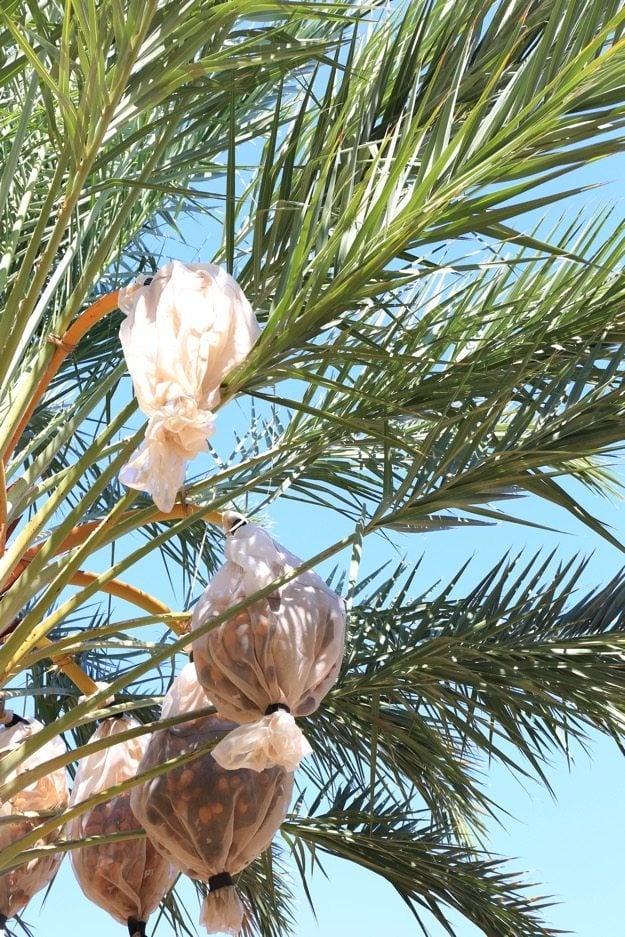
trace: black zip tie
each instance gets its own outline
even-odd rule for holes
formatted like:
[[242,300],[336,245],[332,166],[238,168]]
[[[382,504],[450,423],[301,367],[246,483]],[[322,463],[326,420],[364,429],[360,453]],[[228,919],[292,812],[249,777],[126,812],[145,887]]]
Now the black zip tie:
[[130,937],[146,937],[146,922],[137,920],[130,916],[127,920],[127,924]]
[[144,286],[148,286],[152,283],[154,278],[152,277],[147,277],[143,282],[141,285]]
[[234,886],[234,881],[229,873],[223,872],[210,877],[208,880],[209,891],[213,892],[225,887]]
[[228,535],[231,536],[242,527],[248,525],[248,520],[244,517],[240,517],[238,521],[236,521],[234,525],[228,530]]
[[283,710],[290,714],[291,711],[288,705],[281,703],[273,703],[266,707],[265,716],[271,715],[279,710]]

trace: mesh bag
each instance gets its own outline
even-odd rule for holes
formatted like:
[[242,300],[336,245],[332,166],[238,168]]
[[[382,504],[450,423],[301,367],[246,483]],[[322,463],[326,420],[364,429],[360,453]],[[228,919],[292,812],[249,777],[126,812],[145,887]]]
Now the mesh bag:
[[[119,922],[128,924],[130,935],[144,935],[147,919],[173,884],[176,873],[168,860],[159,853],[147,837],[86,846],[70,851],[71,861],[78,882],[85,895]],[[112,786],[134,777],[148,743],[147,734],[136,738],[119,742],[80,760],[69,804],[75,805]],[[137,830],[140,826],[130,807],[130,790],[117,795],[71,820],[67,825],[66,834],[69,840]],[[100,723],[90,741],[96,741],[112,737],[139,724],[132,716],[106,718]]]
[[183,668],[172,684],[164,699],[161,712],[162,718],[166,718],[184,713],[189,713],[212,706],[211,702],[208,698],[205,691],[198,681],[194,663],[188,663]]
[[175,261],[166,265],[151,278],[143,277],[120,292],[119,307],[127,316],[120,329],[120,339],[139,405],[149,419],[144,443],[120,473],[120,480],[128,487],[151,493],[160,510],[170,511],[184,479],[187,461],[208,450],[206,440],[214,431],[212,412],[220,400],[219,388],[225,376],[248,355],[260,332],[252,308],[235,280],[218,266],[207,264],[185,264]]
[[[22,837],[35,831],[42,821],[41,817],[33,816],[34,812],[63,810],[68,804],[68,790],[65,769],[59,768],[36,780],[0,804],[0,853],[7,847],[13,845]],[[23,909],[34,894],[49,884],[58,868],[63,854],[57,853],[33,859],[20,867],[0,875],[0,935],[7,920]],[[33,719],[23,719],[7,712],[7,723],[0,727],[0,756],[18,748],[22,743],[43,728],[42,724]],[[57,737],[46,743],[36,752],[25,760],[16,771],[10,772],[4,780],[9,781],[21,774],[66,752],[66,748],[61,738]],[[55,830],[41,837],[31,849],[51,844],[57,839],[59,831]]]
[[[157,846],[182,872],[209,885],[209,893],[203,902],[200,921],[210,933],[238,934],[242,925],[244,910],[231,876],[248,865],[267,848],[287,812],[292,793],[293,776],[281,768],[275,767],[259,773],[249,770],[229,771],[220,767],[207,749],[233,725],[216,715],[209,715],[154,733],[139,769],[145,771],[174,757],[194,752],[204,752],[200,756],[133,789],[131,797],[132,809]],[[170,716],[177,714],[176,704],[188,695],[185,689],[182,693],[176,680],[164,702],[163,713]],[[193,679],[193,668],[187,667],[183,675],[189,689]],[[201,706],[210,705],[204,696]]]
[[[198,678],[222,715],[242,725],[215,747],[213,755],[222,766],[231,768],[248,767],[258,771],[276,763],[292,771],[311,749],[293,718],[313,713],[337,679],[344,651],[345,629],[344,602],[313,571],[306,571],[193,641],[193,653]],[[227,562],[220,568],[197,603],[191,622],[192,631],[298,566],[302,562],[277,543],[260,527],[246,523],[241,516],[228,511],[224,516]]]

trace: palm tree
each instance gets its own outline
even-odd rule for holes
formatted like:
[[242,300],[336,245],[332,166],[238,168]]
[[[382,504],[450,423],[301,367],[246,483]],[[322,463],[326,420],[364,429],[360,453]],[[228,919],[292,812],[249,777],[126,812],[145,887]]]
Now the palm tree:
[[[136,711],[152,732],[160,698],[185,656],[184,610],[222,560],[219,513],[230,506],[263,517],[277,499],[314,505],[320,529],[339,530],[304,566],[337,558],[333,581],[349,603],[349,642],[341,677],[316,714],[302,721],[315,753],[300,768],[300,795],[275,847],[239,878],[253,912],[247,930],[264,936],[289,934],[294,907],[282,864],[292,860],[306,882],[317,856],[329,852],[387,878],[419,920],[426,909],[445,927],[450,907],[492,937],[549,934],[545,909],[516,874],[486,852],[485,818],[496,812],[479,773],[490,758],[549,782],[546,762],[592,729],[623,743],[625,696],[623,586],[619,577],[569,599],[583,562],[503,557],[464,595],[452,570],[448,583],[416,595],[414,562],[426,543],[442,544],[460,525],[525,521],[526,501],[509,514],[505,500],[527,494],[564,509],[619,550],[618,540],[584,506],[583,487],[602,495],[613,490],[608,459],[623,445],[625,289],[621,267],[625,225],[606,214],[527,228],[520,217],[581,189],[566,173],[622,150],[625,119],[625,7],[615,0],[416,0],[391,4],[303,0],[11,0],[2,4],[0,232],[0,468],[1,670],[7,702],[23,699],[46,727],[30,744],[2,758],[3,800],[21,784],[7,774],[47,739],[62,734],[70,746],[68,766],[80,757],[109,691],[117,694],[115,711]],[[225,382],[220,422],[231,420],[238,437],[233,453],[217,447],[168,516],[159,513],[149,497],[121,488],[116,476],[143,433],[118,343],[117,289],[176,253],[167,246],[192,230],[216,235],[201,253],[234,273],[257,311],[263,334],[248,359]],[[398,532],[409,535],[410,563],[359,575],[361,550],[377,536],[392,542]],[[174,596],[141,592],[141,560],[162,556]],[[57,814],[0,858],[0,874],[29,860],[41,830],[59,827]],[[165,907],[177,933],[187,926],[174,892]],[[78,701],[101,678],[111,687]]]

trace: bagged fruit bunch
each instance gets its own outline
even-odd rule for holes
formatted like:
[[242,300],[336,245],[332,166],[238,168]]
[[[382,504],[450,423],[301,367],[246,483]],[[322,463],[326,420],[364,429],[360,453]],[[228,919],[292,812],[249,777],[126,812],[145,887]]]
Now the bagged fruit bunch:
[[[200,717],[154,733],[138,770],[142,772],[181,755],[198,753],[198,757],[134,788],[131,795],[132,809],[158,848],[180,871],[209,885],[209,892],[203,902],[200,921],[210,933],[238,934],[243,923],[244,908],[231,877],[248,865],[269,846],[289,807],[293,785],[293,774],[278,766],[261,771],[223,769],[214,759],[210,750],[214,743],[235,725],[216,714]],[[188,665],[174,682],[164,701],[163,718],[211,705],[196,681],[193,665]]]
[[214,433],[214,410],[220,401],[220,385],[227,374],[248,355],[258,336],[259,330],[252,308],[235,280],[220,267],[210,264],[184,264],[173,260],[151,277],[143,277],[120,292],[119,307],[127,315],[120,329],[120,340],[140,408],[149,418],[144,443],[120,473],[120,480],[128,487],[151,493],[160,510],[169,512],[184,481],[187,462],[208,449],[206,440]]
[[189,661],[183,668],[173,682],[163,701],[161,712],[161,717],[164,719],[184,713],[189,714],[199,710],[214,707],[212,703],[208,698],[205,691],[198,681],[194,664]]
[[[0,804],[0,854],[7,847],[14,844],[22,837],[35,831],[45,818],[38,814],[63,810],[67,805],[69,796],[65,768],[58,768],[31,783],[5,801]],[[22,910],[36,893],[48,885],[55,875],[62,858],[62,853],[55,853],[32,859],[20,867],[0,875],[0,935],[8,919]],[[0,757],[16,749],[44,727],[41,723],[33,719],[24,719],[6,710],[4,714],[4,723],[0,724]],[[55,737],[40,748],[23,762],[17,771],[9,773],[4,780],[8,781],[66,752],[66,748],[60,737]],[[48,845],[58,839],[58,828],[42,836],[32,848]]]
[[[293,771],[311,750],[293,717],[312,714],[337,679],[344,651],[346,611],[343,602],[314,571],[306,570],[193,641],[193,653],[198,679],[222,715],[240,725],[213,749],[213,756],[222,767],[261,770],[277,765]],[[232,512],[226,512],[222,518],[227,535],[225,549],[227,561],[217,572],[196,605],[191,623],[192,631],[301,565],[301,561],[273,540],[266,531]]]
[[[144,937],[146,921],[173,884],[177,874],[170,863],[154,846],[148,836],[86,846],[71,850],[70,856],[75,875],[85,895],[119,922],[127,924],[131,937]],[[119,742],[81,759],[70,798],[70,806],[77,805],[94,795],[135,776],[140,762],[148,744],[148,735]],[[69,839],[83,840],[87,837],[130,832],[141,828],[130,807],[130,789],[117,795],[69,821],[65,832]],[[111,738],[141,723],[128,715],[105,718],[93,734],[91,741]]]

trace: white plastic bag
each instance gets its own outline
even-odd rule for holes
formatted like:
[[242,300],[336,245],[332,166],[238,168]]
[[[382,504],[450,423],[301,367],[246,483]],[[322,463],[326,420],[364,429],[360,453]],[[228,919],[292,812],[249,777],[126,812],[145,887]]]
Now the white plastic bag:
[[[72,865],[78,882],[85,895],[119,922],[127,924],[131,935],[144,935],[147,919],[173,884],[177,874],[169,862],[156,850],[149,838],[137,838],[87,846],[70,851]],[[70,799],[71,806],[81,803],[96,794],[135,776],[141,759],[148,745],[148,735],[144,735],[109,746],[80,760]],[[87,837],[136,830],[141,828],[130,807],[130,791],[126,791],[70,820],[66,829],[67,838],[81,840]],[[140,724],[131,715],[104,719],[93,734],[91,742],[112,737]]]
[[[222,715],[242,725],[216,746],[212,754],[222,767],[260,770],[276,764],[293,771],[311,750],[293,717],[313,713],[337,679],[344,651],[345,603],[310,569],[192,642],[198,678]],[[277,543],[260,527],[245,523],[241,516],[228,511],[224,516],[227,562],[220,568],[197,603],[191,622],[191,631],[300,565],[301,561]]]
[[[0,803],[0,852],[37,828],[47,817],[42,818],[35,813],[60,810],[67,806],[69,796],[65,768],[57,768],[30,784],[4,802]],[[21,867],[0,875],[0,934],[7,920],[23,909],[34,894],[48,885],[55,875],[62,858],[62,853],[55,853],[31,860]],[[0,757],[18,748],[26,740],[43,728],[41,723],[33,719],[23,719],[7,712],[8,723],[0,726]],[[29,770],[66,752],[66,747],[61,738],[56,737],[42,746],[38,751],[24,761],[18,769],[8,774],[5,780],[9,781]],[[40,838],[32,848],[48,845],[58,838],[59,831],[55,830]]]
[[144,443],[119,474],[125,486],[150,493],[161,511],[170,511],[184,479],[187,462],[208,449],[206,441],[214,432],[213,411],[220,400],[219,388],[225,376],[248,355],[258,336],[259,330],[252,308],[235,280],[218,266],[210,264],[184,264],[173,260],[150,278],[143,277],[120,292],[119,307],[127,316],[120,329],[120,339],[139,405],[149,419]]
[[[215,715],[208,715],[154,733],[138,770],[145,771],[182,754],[204,751],[198,758],[168,771],[133,789],[131,797],[132,809],[157,846],[182,872],[209,885],[209,893],[203,902],[200,921],[210,933],[238,934],[242,926],[244,909],[231,877],[250,863],[267,848],[287,812],[292,793],[293,776],[278,766],[259,773],[247,770],[233,771],[222,769],[214,760],[208,748],[234,725]],[[203,707],[210,703],[193,692],[193,667],[188,665],[169,691],[163,706],[163,715],[172,716],[180,712],[176,707],[193,697]]]
[[161,715],[163,719],[177,715],[190,713],[213,705],[208,698],[204,689],[198,682],[194,664],[190,662],[183,667],[180,673],[174,680],[163,701]]

